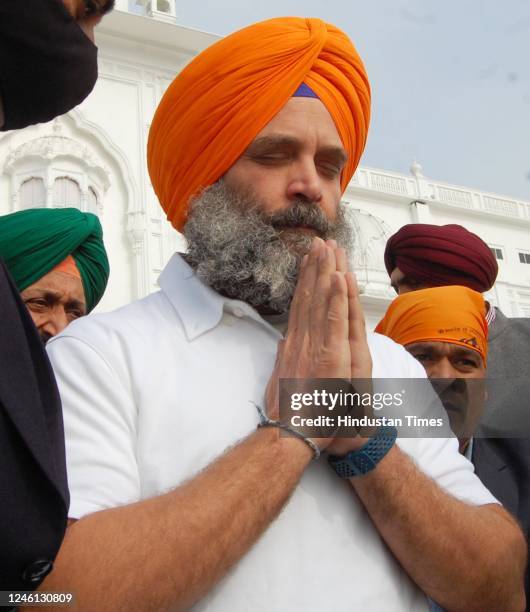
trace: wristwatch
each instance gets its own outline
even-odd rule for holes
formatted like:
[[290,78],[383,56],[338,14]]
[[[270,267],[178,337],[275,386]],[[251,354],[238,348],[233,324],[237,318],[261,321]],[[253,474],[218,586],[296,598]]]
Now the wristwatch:
[[331,455],[328,456],[328,462],[340,478],[349,478],[365,474],[374,469],[379,462],[389,451],[395,443],[397,436],[397,428],[389,426],[387,427],[380,427],[378,431],[364,446],[357,450],[349,453],[342,457]]

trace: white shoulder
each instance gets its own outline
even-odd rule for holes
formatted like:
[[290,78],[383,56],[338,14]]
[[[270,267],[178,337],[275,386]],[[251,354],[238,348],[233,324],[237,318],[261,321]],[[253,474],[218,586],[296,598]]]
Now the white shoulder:
[[66,329],[47,343],[47,350],[53,353],[56,347],[64,344],[66,340],[77,340],[94,347],[104,347],[117,341],[127,342],[136,337],[140,340],[144,337],[148,337],[152,329],[157,327],[161,319],[167,320],[170,316],[178,319],[176,313],[162,292],[158,291],[110,312],[93,314],[78,319],[69,324]]
[[426,373],[422,365],[407,352],[402,345],[383,335],[373,332],[368,332],[367,338],[373,362],[373,378],[426,378]]

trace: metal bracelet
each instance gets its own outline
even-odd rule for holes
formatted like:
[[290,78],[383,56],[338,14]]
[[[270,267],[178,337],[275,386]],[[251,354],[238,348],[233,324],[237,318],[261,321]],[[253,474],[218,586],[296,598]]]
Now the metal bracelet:
[[313,452],[313,460],[319,459],[321,452],[317,444],[300,432],[291,427],[280,422],[269,418],[261,406],[253,402],[250,402],[256,407],[260,421],[257,427],[259,428],[266,427],[276,427],[284,430],[296,437],[302,440],[310,447]]

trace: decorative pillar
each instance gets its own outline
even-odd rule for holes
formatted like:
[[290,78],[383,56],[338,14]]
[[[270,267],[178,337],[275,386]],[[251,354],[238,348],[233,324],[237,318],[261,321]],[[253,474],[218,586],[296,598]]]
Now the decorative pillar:
[[127,213],[127,234],[131,245],[134,261],[133,267],[135,271],[135,286],[134,290],[136,299],[143,297],[150,292],[148,273],[149,269],[147,242],[147,232],[145,215],[144,211],[131,211]]
[[414,223],[432,224],[432,219],[428,202],[429,194],[429,188],[423,172],[422,167],[415,159],[411,166],[410,170],[415,179],[416,185],[416,191],[418,198],[410,203],[410,211],[413,224]]

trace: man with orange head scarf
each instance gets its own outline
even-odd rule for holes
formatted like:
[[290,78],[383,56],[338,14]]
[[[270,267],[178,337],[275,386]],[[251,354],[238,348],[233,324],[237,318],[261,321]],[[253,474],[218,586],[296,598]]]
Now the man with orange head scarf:
[[453,431],[460,441],[460,451],[464,453],[468,449],[470,437],[478,425],[485,399],[484,386],[476,383],[465,384],[466,380],[483,380],[486,374],[488,329],[485,317],[486,309],[483,297],[477,292],[463,286],[448,286],[420,290],[404,294],[395,299],[376,328],[376,332],[387,336],[405,347],[425,368],[429,378],[436,380],[435,387],[439,391],[442,402],[448,413]]
[[[530,317],[507,317],[499,308],[487,303],[486,319],[488,326],[488,394],[479,428],[483,439],[474,461],[477,471],[481,478],[503,503],[514,512],[523,527],[528,541],[530,530],[530,490],[526,484],[530,478],[530,439],[529,412],[530,380],[528,376],[528,363],[530,359]],[[404,226],[388,240],[385,251],[385,263],[392,285],[400,296],[419,289],[457,284],[485,294],[493,288],[499,270],[496,258],[489,246],[478,236],[460,225],[409,224]],[[527,599],[530,597],[530,575],[527,571],[526,582]]]
[[[516,530],[461,456],[454,440],[398,440],[395,431],[377,431],[370,440],[309,437],[280,419],[279,379],[402,377],[425,376],[418,364],[393,342],[365,331],[355,280],[347,268],[350,230],[340,199],[358,163],[368,134],[370,91],[364,67],[349,38],[337,28],[318,19],[290,18],[264,21],[230,35],[196,57],[169,86],[153,119],[148,146],[148,163],[153,187],[169,219],[188,239],[188,253],[172,257],[159,280],[161,290],[116,312],[73,323],[68,335],[48,342],[64,404],[73,526],[54,570],[44,586],[50,590],[74,590],[80,610],[183,609],[241,612],[251,610],[350,610],[354,607],[410,611],[427,610],[426,593],[449,607],[476,604],[487,610],[506,603],[515,610],[521,598],[515,582],[522,553]],[[483,560],[484,574],[468,582],[454,580],[464,570],[455,551],[465,541],[463,562]],[[318,458],[324,449],[349,466],[347,487]],[[457,538],[442,525],[434,533],[431,521],[439,513],[452,515],[460,526]],[[509,559],[488,571],[491,558]],[[470,537],[468,523],[480,525]],[[389,553],[380,533],[399,561]]]
[[[528,440],[509,440],[487,437],[482,433],[475,437],[487,397],[484,381],[488,362],[488,340],[487,305],[481,294],[465,286],[441,286],[402,293],[391,304],[375,330],[400,344],[423,365],[448,413],[453,431],[460,441],[460,450],[474,465],[478,477],[520,523],[528,541],[528,519],[530,515],[530,502],[527,487],[530,477],[527,462],[517,458],[528,452]],[[530,582],[527,569],[525,583],[528,598]],[[506,410],[509,419],[509,405]]]

